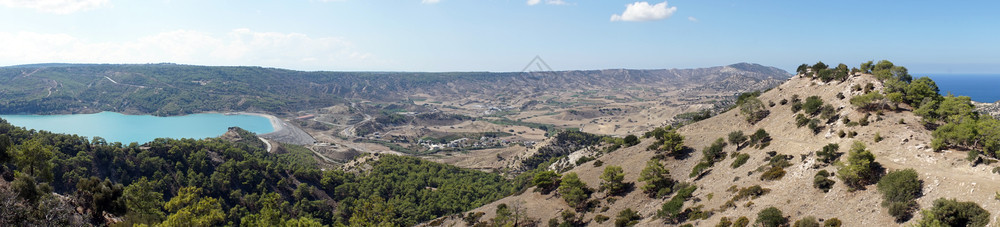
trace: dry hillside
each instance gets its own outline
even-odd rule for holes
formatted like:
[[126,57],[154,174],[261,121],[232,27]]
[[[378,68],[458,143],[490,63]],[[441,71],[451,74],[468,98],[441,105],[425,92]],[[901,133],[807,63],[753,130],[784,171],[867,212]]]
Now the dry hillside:
[[[814,175],[821,170],[836,172],[837,165],[817,165],[815,152],[830,143],[840,144],[841,160],[846,160],[848,150],[855,141],[862,141],[886,170],[912,168],[916,170],[923,182],[923,196],[917,199],[920,209],[931,208],[933,200],[940,198],[955,198],[961,201],[974,201],[992,213],[989,222],[996,226],[1000,202],[993,197],[1000,188],[1000,175],[990,172],[997,164],[972,166],[964,160],[965,152],[948,150],[936,152],[929,149],[931,133],[918,123],[920,118],[907,110],[898,112],[886,111],[883,116],[872,115],[868,126],[849,126],[839,120],[825,125],[816,135],[807,127],[797,127],[789,104],[767,107],[768,102],[778,103],[797,94],[802,99],[815,95],[821,97],[825,104],[832,104],[840,115],[857,122],[865,115],[849,103],[850,98],[863,93],[851,90],[854,85],[875,84],[876,89],[881,89],[881,85],[873,76],[867,74],[848,78],[845,82],[822,83],[808,78],[794,77],[778,87],[763,93],[759,98],[770,112],[769,116],[751,126],[737,108],[702,121],[682,127],[677,131],[685,137],[685,145],[696,150],[683,160],[668,158],[662,162],[676,181],[693,183],[699,187],[685,204],[685,208],[700,206],[702,211],[713,211],[708,219],[690,220],[680,224],[692,224],[696,226],[715,226],[724,216],[732,220],[745,215],[753,223],[761,210],[774,205],[792,222],[806,216],[813,216],[819,219],[839,218],[845,226],[893,226],[910,224],[921,218],[919,210],[907,223],[896,223],[881,205],[882,197],[873,183],[864,190],[852,191],[837,177],[830,177],[837,182],[828,193],[813,187]],[[578,173],[582,181],[596,191],[602,181],[598,178],[606,166],[623,166],[626,182],[635,182],[635,189],[622,196],[614,196],[611,203],[603,192],[594,192],[589,199],[600,201],[598,205],[584,215],[583,221],[592,226],[611,226],[619,212],[627,208],[637,211],[642,218],[638,226],[666,226],[665,220],[655,217],[657,212],[668,199],[651,199],[639,188],[645,183],[637,181],[642,170],[655,153],[646,149],[655,139],[645,137],[639,145],[621,149],[597,158],[604,165],[596,168],[593,160],[567,171]],[[738,152],[751,155],[746,164],[734,169],[729,166],[735,160],[729,155],[736,151],[736,147],[730,144],[724,148],[727,157],[713,166],[707,173],[697,178],[688,177],[694,167],[702,158],[702,150],[718,138],[726,138],[727,134],[736,130],[751,134],[758,129],[765,129],[773,139],[765,149],[743,148]],[[550,219],[557,218],[562,211],[573,209],[555,192],[544,195],[532,190],[502,199],[473,210],[467,213],[482,212],[486,214],[479,220],[484,221],[494,218],[497,205],[506,204],[544,226]],[[761,181],[759,167],[767,165],[768,150],[793,156],[784,178],[772,181]],[[742,188],[758,185],[771,191],[758,198],[738,200],[732,208],[723,206],[736,194],[729,190],[733,186]],[[443,226],[462,226],[467,225],[458,217],[443,218]],[[840,130],[858,133],[852,138],[837,136]],[[593,219],[600,214],[612,219],[599,224]],[[885,138],[879,142],[873,141],[876,132]],[[847,96],[839,100],[837,93]]]

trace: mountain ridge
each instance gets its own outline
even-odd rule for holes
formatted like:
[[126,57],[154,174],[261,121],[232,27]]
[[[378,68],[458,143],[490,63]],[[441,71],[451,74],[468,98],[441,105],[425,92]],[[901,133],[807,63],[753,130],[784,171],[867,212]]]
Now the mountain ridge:
[[[376,101],[393,101],[406,100],[412,93],[427,93],[432,95],[465,97],[471,94],[497,95],[501,92],[532,96],[553,89],[579,89],[586,88],[611,89],[615,87],[646,86],[677,86],[695,81],[702,86],[688,89],[729,89],[737,85],[738,92],[763,89],[779,83],[790,74],[774,67],[740,65],[746,70],[724,71],[726,66],[698,69],[560,71],[556,72],[528,73],[453,72],[448,73],[392,72],[310,72],[271,68],[232,66],[194,66],[171,64],[118,65],[109,64],[58,65],[43,64],[39,66],[0,67],[0,94],[8,98],[0,101],[0,113],[7,114],[27,113],[33,114],[84,113],[111,111],[135,114],[176,115],[213,111],[239,111],[290,112],[345,103],[349,99]],[[691,78],[700,75],[708,75],[700,78]],[[713,84],[716,80],[725,84]]]

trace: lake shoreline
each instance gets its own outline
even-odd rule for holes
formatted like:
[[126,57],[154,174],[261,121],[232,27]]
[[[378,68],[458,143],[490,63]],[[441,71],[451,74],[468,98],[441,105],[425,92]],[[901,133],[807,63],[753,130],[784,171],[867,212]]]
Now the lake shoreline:
[[279,118],[270,114],[246,112],[207,112],[178,116],[163,117],[145,114],[128,114],[109,111],[104,111],[96,113],[80,114],[44,115],[40,114],[30,115],[0,115],[6,121],[16,126],[31,129],[49,131],[54,133],[73,134],[93,138],[100,137],[110,141],[126,143],[135,142],[144,143],[160,138],[172,138],[176,139],[187,138],[201,139],[217,137],[223,134],[230,127],[239,127],[260,135],[292,131],[291,126],[284,122]]

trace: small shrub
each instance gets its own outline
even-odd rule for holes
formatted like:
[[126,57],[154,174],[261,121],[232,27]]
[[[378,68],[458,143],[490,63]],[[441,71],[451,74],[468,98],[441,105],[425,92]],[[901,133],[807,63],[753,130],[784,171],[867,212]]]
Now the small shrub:
[[777,166],[773,166],[775,167],[772,167],[761,175],[760,179],[766,181],[780,180],[785,174],[787,172],[782,168]]
[[856,131],[852,131],[848,133],[848,138],[855,138],[853,137],[857,136],[858,133]]
[[603,215],[599,214],[595,216],[594,219],[598,224],[601,224],[606,221],[610,219],[610,217]]
[[715,226],[718,227],[731,227],[733,224],[729,219],[728,217],[721,217],[719,223]]
[[818,227],[821,225],[820,224],[815,217],[811,216],[807,216],[797,221],[793,224],[793,227]]
[[750,157],[750,155],[743,153],[742,153],[738,155],[737,156],[731,165],[732,168],[737,168],[743,165],[747,162]]
[[870,114],[866,114],[860,121],[859,119],[859,125],[864,126],[866,126],[870,123],[868,119],[870,118]]
[[802,108],[803,104],[801,103],[796,102],[791,105],[791,109],[793,113],[795,113],[799,112]]
[[785,105],[789,102],[788,101],[787,99],[783,99],[779,101],[779,104],[781,105]]
[[838,92],[836,96],[837,98],[842,100],[846,98],[844,94],[842,92]]
[[764,188],[758,185],[752,186],[740,189],[732,199],[734,201],[739,201],[748,198],[755,199],[766,194],[770,192],[770,189]]
[[736,220],[733,224],[733,227],[747,227],[749,224],[749,219],[747,218],[748,217],[742,216]]
[[905,124],[905,119],[901,118],[900,118],[898,122],[898,124]]
[[776,167],[784,168],[793,165],[787,161],[793,159],[793,156],[784,154],[775,154],[769,161],[769,165]]
[[838,218],[832,218],[824,221],[823,226],[826,227],[839,227],[843,224],[842,223]]
[[839,130],[837,134],[838,134],[838,137],[842,138],[846,137],[846,133],[842,130]]
[[798,127],[802,127],[806,125],[810,122],[810,119],[804,116],[806,115],[800,113],[798,114],[797,114],[795,118],[796,126]]
[[708,163],[703,161],[701,162],[700,162],[694,166],[690,174],[689,173],[689,177],[693,178],[700,175],[701,174],[707,169],[712,166]]
[[814,135],[819,133],[824,127],[821,124],[820,126],[821,122],[817,119],[810,119],[808,123],[808,127],[812,132]]
[[603,165],[603,161],[599,160],[598,160],[594,162],[593,165],[595,167],[601,167]]
[[615,222],[615,226],[620,227],[628,226],[632,226],[638,223],[641,218],[638,213],[634,211],[629,208],[627,208],[620,212],[616,218]]
[[883,140],[883,136],[882,138],[879,132],[876,132],[873,139],[874,139],[874,142],[879,142]]

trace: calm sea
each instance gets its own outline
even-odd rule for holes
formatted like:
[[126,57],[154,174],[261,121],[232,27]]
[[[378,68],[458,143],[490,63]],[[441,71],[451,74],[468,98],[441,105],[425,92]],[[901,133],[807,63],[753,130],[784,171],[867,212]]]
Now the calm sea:
[[969,96],[974,101],[991,103],[1000,100],[1000,74],[923,74],[914,74],[914,79],[924,76],[931,78],[938,86],[942,95],[946,95],[950,92],[957,96]]
[[149,142],[156,138],[203,138],[220,136],[227,131],[229,127],[236,126],[260,134],[275,131],[267,117],[248,115],[196,114],[182,116],[160,117],[145,115],[128,115],[112,112],[102,112],[95,114],[52,115],[0,115],[4,119],[13,125],[25,127],[30,129],[43,130],[59,133],[74,134],[90,137],[100,136],[109,142],[119,142],[126,144],[133,142],[142,143]]

